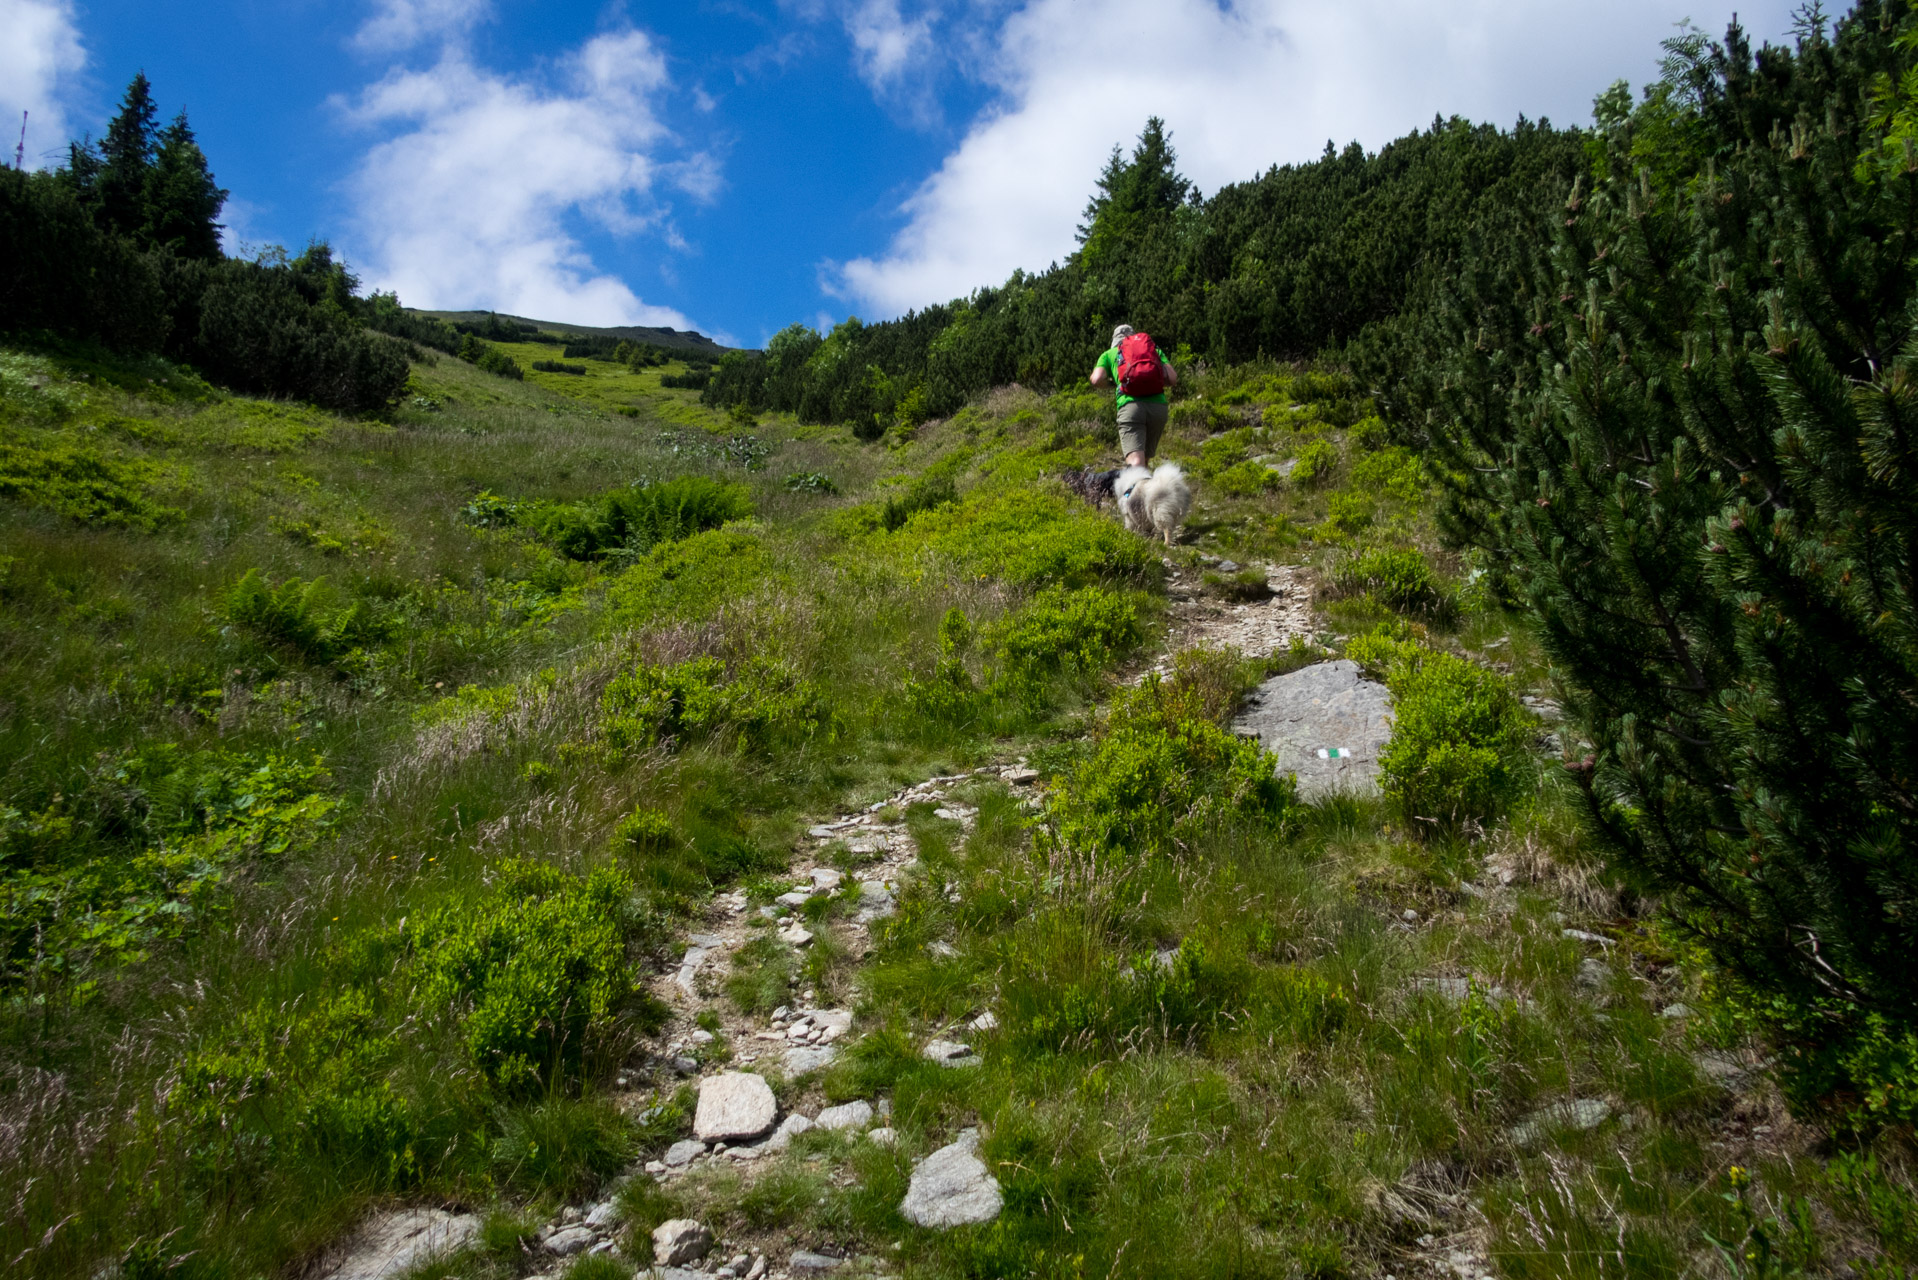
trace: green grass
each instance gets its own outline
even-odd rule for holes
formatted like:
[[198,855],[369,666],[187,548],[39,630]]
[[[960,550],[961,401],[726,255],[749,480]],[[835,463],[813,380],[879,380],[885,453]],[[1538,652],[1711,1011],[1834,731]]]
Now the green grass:
[[[727,1238],[843,1244],[912,1277],[1167,1275],[1166,1239],[1204,1239],[1179,1274],[1357,1276],[1403,1269],[1417,1239],[1483,1207],[1490,1252],[1506,1275],[1695,1275],[1717,1240],[1793,1239],[1807,1197],[1826,1259],[1918,1260],[1909,1153],[1892,1137],[1835,1163],[1759,1151],[1751,1186],[1726,1182],[1726,1096],[1693,1066],[1694,1038],[1656,1002],[1700,998],[1684,958],[1603,877],[1569,800],[1547,772],[1519,770],[1475,829],[1422,836],[1385,800],[1300,804],[1224,726],[1246,687],[1316,651],[1256,664],[1192,654],[1172,682],[1120,693],[1118,670],[1155,650],[1165,622],[1160,558],[1049,478],[1105,454],[1085,397],[997,391],[950,419],[860,445],[846,428],[735,422],[658,377],[587,358],[583,376],[529,371],[556,348],[520,343],[521,382],[446,358],[415,368],[408,400],[379,422],[224,396],[175,368],[73,351],[0,352],[0,577],[0,999],[0,1258],[17,1275],[247,1277],[295,1270],[377,1203],[463,1203],[489,1214],[479,1246],[434,1274],[520,1275],[529,1231],[688,1131],[693,1096],[643,1050],[661,1012],[638,988],[722,885],[769,899],[805,826],[938,772],[1028,753],[1048,776],[1036,811],[996,782],[972,787],[973,829],[908,808],[922,867],[864,956],[824,931],[802,955],[762,937],[721,974],[727,1010],[762,1016],[802,986],[858,1007],[858,1039],[809,1088],[828,1101],[890,1096],[897,1148],[821,1133],[756,1169],[621,1186],[629,1257],[646,1258],[653,1224],[692,1211]],[[1523,688],[1544,688],[1536,647],[1434,540],[1423,481],[1338,377],[1275,367],[1203,374],[1176,413],[1169,450],[1201,476],[1192,535],[1217,555],[1376,565],[1327,613],[1381,666],[1406,647],[1453,648],[1509,665]],[[992,1227],[932,1235],[897,1217],[912,1160],[976,1123],[1008,1204]],[[567,543],[573,523],[513,518],[519,510],[611,519],[608,494],[697,492],[711,519],[640,520],[644,537]],[[1611,1100],[1606,1124],[1520,1149],[1507,1130],[1536,1107],[1573,1095]],[[917,1049],[991,1008],[974,1070],[933,1066]],[[1585,949],[1554,914],[1618,934],[1602,1000],[1580,987]],[[1269,483],[1265,463],[1314,452],[1316,483]],[[1414,989],[1416,977],[1471,976],[1463,1004]]]

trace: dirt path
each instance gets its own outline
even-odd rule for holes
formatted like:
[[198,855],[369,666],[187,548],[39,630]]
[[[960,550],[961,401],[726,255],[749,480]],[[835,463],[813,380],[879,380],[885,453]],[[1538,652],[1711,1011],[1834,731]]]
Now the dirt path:
[[[1173,655],[1190,648],[1231,646],[1251,657],[1263,657],[1287,647],[1294,636],[1310,638],[1313,633],[1310,574],[1301,566],[1266,565],[1267,583],[1273,594],[1264,599],[1242,603],[1231,603],[1207,592],[1200,571],[1172,569],[1167,581],[1169,631],[1164,652],[1144,673],[1169,671]],[[1239,569],[1235,562],[1214,560],[1206,568],[1229,574]]]
[[[775,937],[802,957],[810,949],[828,946],[857,961],[870,954],[871,928],[894,911],[898,895],[918,867],[916,845],[903,819],[908,806],[930,803],[969,833],[977,812],[958,797],[959,789],[983,781],[999,781],[1019,791],[1034,788],[1039,775],[1021,758],[916,783],[864,807],[819,822],[799,842],[782,880],[792,887],[772,904],[754,904],[742,890],[717,894],[686,938],[678,963],[650,979],[650,990],[674,1012],[666,1027],[618,1080],[617,1101],[637,1112],[682,1082],[702,1084],[731,1073],[774,1074],[801,1087],[787,1091],[774,1129],[732,1142],[688,1139],[627,1175],[671,1184],[705,1170],[726,1169],[749,1181],[771,1167],[795,1134],[815,1125],[856,1129],[869,1141],[892,1141],[885,1098],[828,1109],[816,1075],[861,1033],[848,990],[836,1006],[801,979],[786,1004],[759,1017],[742,1014],[724,992],[736,955],[761,937]],[[1264,656],[1311,632],[1310,590],[1303,569],[1269,565],[1270,597],[1235,605],[1206,592],[1199,571],[1168,568],[1168,630],[1163,653],[1135,677],[1170,670],[1172,654],[1191,647],[1234,646],[1250,656]],[[783,1280],[828,1270],[847,1277],[872,1273],[876,1260],[834,1260],[807,1252],[805,1245],[776,1230],[743,1239],[732,1237],[673,1267],[650,1271],[651,1257],[639,1256],[641,1277]],[[562,1207],[539,1233],[537,1273],[528,1280],[556,1280],[580,1254],[611,1253],[622,1235],[616,1207],[608,1200]],[[381,1262],[394,1255],[395,1232],[412,1242],[419,1226],[402,1213],[375,1217],[331,1274],[335,1279],[380,1280],[397,1272]],[[958,1068],[977,1061],[968,1044],[971,1024],[942,1028],[924,1047],[927,1056]],[[471,1241],[479,1219],[467,1214],[433,1226],[446,1246]],[[813,916],[809,903],[851,898],[853,907]],[[1207,556],[1208,565],[1233,574],[1239,567]],[[630,1247],[644,1255],[646,1241],[631,1240]],[[417,1250],[403,1255],[410,1264],[425,1256]]]

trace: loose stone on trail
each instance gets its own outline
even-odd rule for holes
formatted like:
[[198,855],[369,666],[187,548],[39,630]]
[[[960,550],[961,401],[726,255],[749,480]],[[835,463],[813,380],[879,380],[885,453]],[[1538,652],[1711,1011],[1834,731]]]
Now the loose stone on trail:
[[837,1048],[830,1046],[814,1047],[795,1047],[787,1050],[785,1057],[786,1070],[789,1075],[798,1076],[822,1069],[831,1064],[837,1056]]
[[997,1217],[1003,1206],[1003,1197],[999,1184],[976,1154],[979,1140],[977,1129],[967,1129],[955,1142],[932,1153],[914,1170],[901,1209],[902,1216],[919,1227],[943,1228],[988,1222]]
[[1296,775],[1300,797],[1309,801],[1340,790],[1366,795],[1377,792],[1378,757],[1391,733],[1390,697],[1384,685],[1364,678],[1357,663],[1343,660],[1318,663],[1266,681],[1247,699],[1247,708],[1233,724],[1235,733],[1256,739],[1277,756],[1277,773]]
[[943,1066],[955,1067],[976,1065],[980,1061],[969,1046],[945,1040],[933,1040],[926,1045],[922,1052],[922,1056]]
[[1584,1131],[1594,1128],[1610,1116],[1612,1109],[1609,1103],[1601,1099],[1577,1099],[1567,1102],[1560,1102],[1534,1112],[1507,1133],[1514,1144],[1523,1146],[1533,1144],[1554,1128],[1573,1128]]
[[873,1107],[867,1101],[855,1101],[821,1110],[814,1122],[818,1127],[829,1130],[862,1129],[871,1123],[874,1115]]
[[713,1235],[709,1229],[693,1219],[673,1219],[663,1223],[653,1231],[654,1260],[657,1265],[673,1266],[702,1259],[713,1245]]
[[722,1072],[701,1081],[694,1123],[695,1136],[703,1142],[724,1142],[755,1138],[770,1132],[777,1118],[777,1103],[767,1082],[756,1073]]
[[324,1275],[326,1280],[387,1280],[413,1270],[433,1260],[463,1248],[477,1236],[482,1221],[475,1215],[456,1215],[437,1209],[411,1209],[376,1215],[365,1224],[347,1246],[346,1256]]

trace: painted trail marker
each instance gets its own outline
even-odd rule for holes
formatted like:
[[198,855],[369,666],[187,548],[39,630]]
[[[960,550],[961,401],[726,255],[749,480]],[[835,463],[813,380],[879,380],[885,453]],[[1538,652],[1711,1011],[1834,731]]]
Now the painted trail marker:
[[1355,753],[1347,747],[1318,748],[1317,755],[1319,759],[1325,760],[1352,759]]

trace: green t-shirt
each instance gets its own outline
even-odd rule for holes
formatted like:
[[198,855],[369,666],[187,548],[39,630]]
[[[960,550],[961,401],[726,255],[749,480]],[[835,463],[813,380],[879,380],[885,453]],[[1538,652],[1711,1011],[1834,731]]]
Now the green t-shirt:
[[[1117,366],[1118,356],[1117,348],[1108,348],[1099,358],[1096,366],[1106,370],[1115,388],[1119,386],[1119,375]],[[1148,402],[1168,403],[1168,394],[1164,392],[1146,397],[1134,397],[1126,395],[1122,391],[1117,394],[1117,406],[1121,408],[1139,398]],[[1155,347],[1155,351],[1162,365],[1166,363],[1166,358],[1162,350]]]

